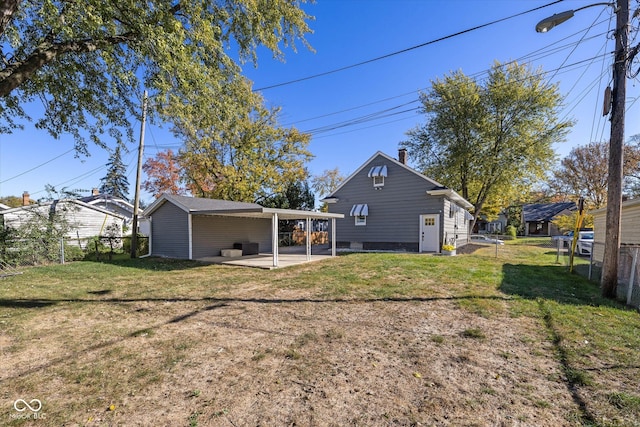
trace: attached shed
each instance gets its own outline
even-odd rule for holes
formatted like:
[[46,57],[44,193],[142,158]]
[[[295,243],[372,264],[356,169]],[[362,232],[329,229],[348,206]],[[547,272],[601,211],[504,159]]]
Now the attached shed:
[[[144,213],[151,223],[150,246],[152,255],[165,257],[194,260],[220,256],[223,250],[241,247],[244,253],[271,253],[273,257],[273,266],[277,267],[279,247],[278,230],[279,220],[305,220],[309,222],[313,219],[327,219],[332,221],[331,229],[335,231],[335,219],[344,217],[342,215],[308,211],[266,208],[258,204],[163,194]],[[332,255],[335,255],[335,239],[331,239],[332,243]],[[307,244],[307,253],[310,257],[311,245]],[[307,227],[309,233],[312,227]]]

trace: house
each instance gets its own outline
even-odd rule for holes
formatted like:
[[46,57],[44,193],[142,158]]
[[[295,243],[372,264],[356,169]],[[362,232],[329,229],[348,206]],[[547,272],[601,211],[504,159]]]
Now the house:
[[[144,211],[151,224],[150,243],[150,255],[164,257],[196,260],[224,255],[223,251],[234,248],[240,248],[243,255],[263,253],[271,253],[273,257],[273,266],[277,268],[279,247],[278,226],[280,220],[296,220],[303,219],[309,223],[314,219],[326,219],[334,221],[343,217],[338,214],[284,209],[266,208],[258,204],[163,194]],[[333,239],[332,255],[335,255],[335,239]],[[311,256],[311,247],[307,244],[307,255]],[[310,225],[306,230],[311,231]]]
[[337,228],[336,237],[338,247],[354,250],[383,250],[421,252],[440,252],[443,244],[454,244],[460,246],[467,243],[471,216],[467,210],[474,206],[453,190],[445,187],[406,165],[406,151],[401,149],[397,160],[379,151],[365,162],[330,195],[324,199],[330,212],[344,215],[344,218],[336,221]]
[[58,215],[61,222],[64,222],[68,230],[65,235],[68,244],[84,247],[88,238],[104,234],[108,229],[115,236],[121,236],[125,218],[119,215],[81,201],[72,199],[65,199],[27,205],[0,211],[0,224],[4,228],[10,227],[16,229],[23,225],[43,223],[40,221],[49,219],[54,215]]
[[485,215],[480,215],[476,222],[475,227],[474,225],[473,233],[478,234],[504,234],[508,223],[508,217],[506,211],[501,211],[496,218],[491,221],[489,221]]
[[[134,206],[127,200],[104,193],[100,193],[98,189],[94,188],[90,196],[80,198],[79,200],[93,206],[99,207],[105,210],[112,212],[125,218],[125,228],[130,232],[133,220]],[[138,216],[138,231],[140,234],[149,235],[150,231],[150,227],[147,221],[144,217],[141,210]]]
[[10,207],[4,204],[0,203],[0,211],[6,210],[11,208]]
[[577,210],[577,205],[573,202],[558,202],[560,203],[528,204],[523,206],[522,213],[524,228],[524,232],[525,236],[548,236],[560,234],[560,231],[556,225],[551,222],[561,215],[570,215]]

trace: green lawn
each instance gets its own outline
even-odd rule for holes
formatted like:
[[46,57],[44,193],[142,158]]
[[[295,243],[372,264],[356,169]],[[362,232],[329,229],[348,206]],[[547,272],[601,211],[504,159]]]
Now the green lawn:
[[[518,336],[518,345],[529,346],[532,355],[552,359],[556,370],[547,380],[565,384],[564,392],[577,408],[568,415],[552,398],[536,397],[534,391],[524,393],[532,414],[521,409],[511,419],[527,425],[545,425],[547,414],[558,414],[566,425],[640,426],[640,314],[613,301],[602,299],[597,285],[567,271],[565,266],[557,264],[554,249],[534,246],[507,244],[496,255],[493,246],[465,256],[447,257],[410,254],[347,254],[326,261],[271,271],[156,259],[119,259],[109,262],[76,262],[65,265],[24,269],[24,274],[0,280],[0,387],[3,391],[0,424],[25,425],[35,421],[17,417],[12,403],[19,398],[41,398],[48,417],[38,420],[37,425],[98,425],[123,424],[145,408],[134,408],[133,401],[150,403],[137,393],[169,387],[171,376],[183,368],[183,376],[199,366],[193,353],[210,351],[201,346],[196,318],[227,328],[233,323],[237,329],[225,339],[270,327],[265,315],[275,323],[283,320],[275,312],[261,313],[263,325],[247,324],[250,317],[266,306],[276,307],[291,317],[301,316],[291,304],[304,304],[310,322],[329,322],[331,315],[321,314],[312,304],[346,304],[347,310],[407,302],[418,310],[437,302],[451,308],[442,315],[466,318],[474,324],[498,324]],[[278,351],[278,344],[251,343],[246,358],[272,374],[284,363],[294,364],[303,384],[318,380],[334,354],[330,347],[349,340],[349,326],[328,323],[322,331],[308,327]],[[191,409],[192,402],[204,401],[205,389],[189,389],[182,405],[157,403],[165,412],[185,414],[177,420],[183,425],[217,425],[216,419],[233,415],[233,408],[221,408],[210,400],[205,406]],[[490,349],[496,332],[473,326],[452,337],[446,328],[432,332],[428,345],[455,352],[466,346],[461,360],[478,358],[476,341]],[[398,423],[411,424],[411,420],[437,424],[437,420],[413,406],[396,414]],[[475,401],[486,403],[501,392],[498,385],[481,384]],[[315,367],[303,353],[313,345],[319,356]],[[215,317],[219,308],[238,307],[230,317]],[[382,355],[386,348],[404,344],[376,341]],[[199,368],[206,372],[221,368],[213,362]],[[469,413],[460,415],[462,421],[480,409],[469,406]],[[512,417],[494,407],[495,417]],[[426,363],[423,355],[416,354],[414,363]],[[222,337],[207,329],[208,340]],[[350,421],[335,415],[335,425]],[[242,347],[239,343],[234,357],[241,358]],[[511,353],[505,348],[500,352],[507,360]],[[524,329],[524,324],[537,325],[536,330]],[[426,375],[414,372],[413,381]],[[324,418],[318,425],[333,425]],[[231,391],[236,383],[224,384]],[[453,396],[467,402],[468,396]]]

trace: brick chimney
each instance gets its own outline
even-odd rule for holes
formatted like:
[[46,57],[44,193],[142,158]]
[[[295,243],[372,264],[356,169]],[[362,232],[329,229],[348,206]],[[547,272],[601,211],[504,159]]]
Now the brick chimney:
[[407,150],[403,148],[400,148],[398,152],[398,158],[399,162],[405,165],[407,164]]
[[30,195],[28,191],[24,191],[22,197],[22,206],[26,206],[30,205]]

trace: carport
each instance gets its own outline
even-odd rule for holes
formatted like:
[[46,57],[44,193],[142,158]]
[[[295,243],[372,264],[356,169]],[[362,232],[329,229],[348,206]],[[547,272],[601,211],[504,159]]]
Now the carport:
[[[151,224],[150,255],[167,257],[226,263],[240,259],[263,258],[262,265],[266,255],[270,255],[270,268],[280,267],[279,224],[280,220],[305,220],[306,244],[304,256],[296,255],[302,262],[310,261],[312,257],[311,237],[312,219],[330,220],[330,256],[336,256],[336,219],[343,218],[343,214],[283,209],[267,208],[258,204],[164,194],[144,211]],[[242,255],[252,254],[247,257],[222,257],[223,254],[235,255],[234,246],[241,245],[251,250],[243,250]],[[287,257],[287,263],[292,261]]]
[[[245,218],[265,218],[271,220],[271,236],[272,242],[271,265],[267,267],[264,261],[265,254],[250,255],[232,259],[223,259],[226,257],[211,257],[201,258],[199,260],[232,265],[241,265],[263,268],[278,268],[281,264],[283,260],[285,265],[291,265],[312,260],[311,229],[312,219],[323,219],[330,220],[331,243],[330,248],[330,256],[336,256],[336,247],[335,234],[337,218],[343,218],[344,214],[337,214],[297,210],[267,208],[259,206],[259,208],[231,210],[223,212],[209,213],[211,215]],[[299,254],[283,254],[281,259],[279,240],[279,220],[305,220],[306,245],[304,258]]]

